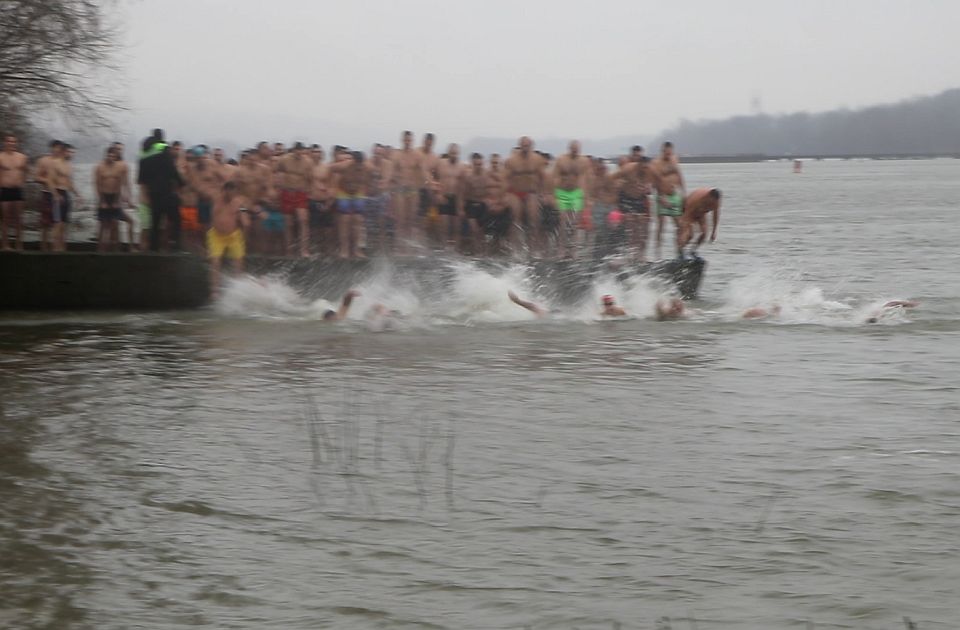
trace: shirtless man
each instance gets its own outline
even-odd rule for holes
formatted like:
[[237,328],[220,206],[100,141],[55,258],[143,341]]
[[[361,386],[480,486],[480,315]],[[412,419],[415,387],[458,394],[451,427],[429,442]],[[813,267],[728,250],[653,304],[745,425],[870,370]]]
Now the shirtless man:
[[881,317],[886,313],[899,309],[905,309],[914,308],[920,305],[920,302],[913,300],[892,300],[885,303],[866,318],[865,323],[874,324],[879,322]]
[[646,262],[646,248],[649,237],[650,211],[649,195],[655,180],[655,175],[646,158],[642,157],[637,162],[628,161],[622,164],[619,170],[612,175],[613,180],[619,185],[619,195],[618,199],[621,212],[626,216],[626,225],[629,236],[629,242],[635,258],[640,262]]
[[674,297],[672,298],[658,300],[655,306],[655,318],[659,321],[664,321],[682,319],[687,318],[688,312],[683,301],[680,298]]
[[309,257],[309,231],[308,198],[314,166],[302,143],[297,142],[291,152],[279,159],[277,171],[282,174],[281,211],[286,217],[285,244],[288,251],[294,248],[294,220],[299,231],[298,246],[300,257]]
[[710,243],[715,242],[719,223],[721,199],[721,193],[719,189],[713,188],[700,188],[690,193],[684,201],[682,215],[680,219],[680,236],[678,240],[678,255],[682,258],[684,254],[684,249],[693,238],[693,228],[695,224],[699,231],[698,239],[691,253],[693,257],[697,258],[696,251],[706,238],[707,232],[707,223],[706,218],[709,213],[713,212],[713,221],[710,233]]
[[194,174],[199,157],[203,152],[202,147],[193,147],[185,152],[186,156],[184,166],[178,170],[183,182],[179,197],[180,204],[179,211],[183,243],[186,250],[196,254],[203,254],[206,231],[201,224],[199,218],[199,192],[195,186],[195,179]]
[[545,163],[543,158],[532,151],[533,142],[529,137],[525,136],[519,139],[519,149],[505,161],[504,168],[508,191],[508,198],[514,218],[518,223],[525,218],[527,233],[527,245],[532,255],[542,248],[539,197],[543,190]]
[[223,182],[233,179],[239,167],[239,165],[234,162],[233,164],[225,161],[225,155],[222,148],[214,148],[212,152],[212,156],[215,167],[219,169],[221,173],[221,178]]
[[72,147],[66,143],[61,143],[57,157],[46,163],[46,181],[56,200],[52,215],[52,238],[54,251],[66,251],[67,226],[69,222],[73,201],[70,195],[78,196],[73,179],[73,169],[70,161]]
[[502,160],[500,154],[494,153],[489,156],[489,169],[487,172],[489,183],[489,188],[490,192],[494,192],[498,190],[504,194],[507,189],[507,185],[505,173],[502,167]]
[[41,250],[48,252],[51,248],[50,233],[54,223],[54,217],[59,218],[58,197],[54,185],[54,176],[52,170],[54,162],[61,159],[63,150],[63,143],[58,140],[52,140],[49,145],[49,152],[37,160],[35,167],[35,178],[41,187],[40,215],[41,235]]
[[586,208],[589,213],[588,200],[585,192],[589,187],[593,172],[590,159],[581,155],[581,146],[578,140],[570,141],[568,153],[559,157],[553,169],[555,205],[560,214],[560,255],[564,257],[572,257],[571,238],[582,223],[582,214]]
[[593,247],[594,255],[605,252],[608,248],[606,223],[608,215],[613,211],[617,203],[617,192],[616,183],[608,172],[606,163],[603,158],[595,158],[593,162],[593,171],[588,192],[588,197],[590,202],[592,231],[590,235]]
[[339,258],[344,259],[352,258],[361,259],[366,257],[360,248],[360,239],[367,199],[367,193],[371,171],[362,152],[354,151],[349,158],[338,162],[329,167],[335,181],[337,222],[339,249]]
[[421,154],[421,162],[424,173],[424,183],[421,188],[420,195],[420,215],[425,217],[431,207],[435,207],[436,201],[434,191],[435,183],[439,180],[439,175],[438,171],[441,159],[433,150],[435,143],[435,137],[433,133],[426,133],[423,137],[423,143],[419,150]]
[[[126,171],[126,178],[124,182],[124,187],[125,194],[121,194],[121,198],[122,206],[119,221],[127,224],[128,236],[128,246],[130,251],[137,251],[141,249],[143,229],[141,232],[141,238],[134,238],[133,191],[130,170],[124,159],[124,151],[125,145],[121,142],[116,141],[110,144],[116,155],[116,161],[124,166]],[[113,236],[114,243],[119,243],[119,222]]]
[[275,195],[270,167],[257,158],[257,151],[245,151],[241,157],[241,162],[233,181],[237,184],[239,194],[247,200],[250,221],[245,231],[246,241],[252,251],[263,253],[274,253],[267,247],[266,233],[269,228],[282,235],[283,223],[281,216],[279,226],[272,225],[269,213],[271,202]]
[[6,134],[4,138],[3,149],[0,153],[0,250],[7,251],[9,247],[8,236],[8,227],[12,230],[15,244],[15,249],[21,252],[23,248],[22,235],[23,188],[26,182],[28,159],[26,155],[17,151],[17,138],[12,134]]
[[397,253],[406,254],[410,252],[410,244],[414,237],[414,223],[417,212],[420,190],[426,180],[422,153],[412,148],[413,134],[410,130],[402,133],[402,148],[394,152],[393,166],[392,193],[395,214],[396,244]]
[[223,165],[219,164],[204,151],[197,156],[193,163],[193,167],[187,177],[188,184],[196,193],[197,220],[201,231],[205,233],[210,226],[213,201],[222,190],[224,184],[227,180]]
[[461,188],[461,177],[464,172],[463,164],[459,160],[459,145],[450,143],[446,156],[439,161],[436,169],[438,188],[438,204],[441,233],[445,249],[456,248],[460,246],[460,239],[463,215],[463,203],[460,198]]
[[486,206],[485,201],[488,196],[491,184],[490,177],[484,168],[483,157],[480,153],[473,153],[471,157],[471,164],[469,168],[462,171],[459,180],[458,204],[460,204],[458,215],[467,219],[470,233],[470,241],[469,250],[474,255],[478,255],[482,252],[483,240],[481,226],[486,216]]
[[336,227],[331,190],[329,186],[330,173],[329,168],[325,161],[325,151],[318,145],[313,145],[310,150],[310,156],[313,166],[308,197],[308,211],[311,234],[317,243],[318,254],[322,256],[333,256],[336,248],[335,226]]
[[231,181],[224,184],[220,192],[214,194],[212,213],[212,226],[207,232],[207,249],[210,262],[210,280],[211,298],[215,300],[219,293],[221,260],[224,255],[233,260],[237,274],[243,272],[243,260],[245,256],[245,241],[243,233],[248,221],[247,213],[244,208],[245,199],[238,194],[238,187],[236,182]]
[[119,242],[119,222],[123,216],[123,208],[130,205],[130,182],[129,171],[126,164],[120,161],[117,149],[112,146],[106,150],[105,159],[98,164],[94,171],[94,188],[97,198],[98,217],[100,224],[98,234],[98,252],[113,251],[117,249]]
[[682,214],[682,203],[685,187],[684,179],[679,167],[679,161],[675,154],[673,144],[669,142],[663,142],[660,156],[653,161],[652,166],[655,176],[657,204],[656,209],[657,216],[656,251],[659,259],[661,251],[663,229],[666,222],[672,219],[675,225],[678,242],[680,230],[678,217]]
[[388,151],[386,147],[378,143],[373,148],[372,158],[369,162],[370,176],[368,187],[368,200],[366,216],[368,236],[376,241],[376,249],[379,254],[387,254],[387,241],[388,221],[391,215],[390,196],[390,185],[393,175],[393,164],[387,155]]

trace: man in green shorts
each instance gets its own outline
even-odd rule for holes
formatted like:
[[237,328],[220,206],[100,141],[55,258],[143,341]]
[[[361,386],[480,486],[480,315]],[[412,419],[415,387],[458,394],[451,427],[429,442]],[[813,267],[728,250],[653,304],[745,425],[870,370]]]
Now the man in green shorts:
[[556,187],[554,191],[555,204],[560,216],[559,250],[562,257],[572,257],[571,239],[577,229],[581,224],[581,215],[586,206],[584,192],[592,173],[591,163],[589,159],[581,155],[581,144],[575,140],[570,142],[568,153],[559,157],[554,167],[553,177]]
[[680,227],[679,219],[683,212],[683,195],[673,182],[667,181],[661,181],[656,199],[657,217],[656,247],[658,259],[660,257],[663,231],[668,217],[672,218],[675,230],[675,241],[679,250]]

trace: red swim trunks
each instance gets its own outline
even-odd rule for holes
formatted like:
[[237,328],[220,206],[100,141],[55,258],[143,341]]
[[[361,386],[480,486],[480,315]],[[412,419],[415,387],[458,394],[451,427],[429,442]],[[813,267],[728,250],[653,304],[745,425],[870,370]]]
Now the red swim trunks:
[[307,193],[304,191],[282,190],[280,195],[281,209],[282,214],[293,215],[297,209],[304,209],[308,208],[308,200]]

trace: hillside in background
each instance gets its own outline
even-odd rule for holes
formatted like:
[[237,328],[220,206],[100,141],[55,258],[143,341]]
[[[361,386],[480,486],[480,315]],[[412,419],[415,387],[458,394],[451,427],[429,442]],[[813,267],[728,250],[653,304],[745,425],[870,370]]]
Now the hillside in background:
[[960,154],[960,89],[952,89],[934,96],[915,98],[892,104],[880,105],[853,110],[843,109],[813,114],[808,113],[738,116],[722,120],[682,121],[679,125],[660,134],[656,143],[666,140],[674,142],[680,154],[686,156],[762,154],[807,156],[840,155]]

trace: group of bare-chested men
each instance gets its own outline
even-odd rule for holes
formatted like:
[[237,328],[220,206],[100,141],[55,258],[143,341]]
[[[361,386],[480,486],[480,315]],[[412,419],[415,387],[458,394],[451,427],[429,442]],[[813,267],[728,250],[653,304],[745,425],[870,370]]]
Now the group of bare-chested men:
[[[476,256],[526,252],[533,256],[572,257],[599,243],[601,236],[619,234],[626,252],[639,262],[645,260],[653,226],[660,258],[664,227],[671,222],[676,229],[675,248],[680,254],[699,231],[696,245],[716,237],[721,197],[718,189],[697,189],[685,195],[683,177],[671,143],[664,143],[660,155],[651,161],[638,145],[610,172],[606,160],[583,155],[578,141],[571,142],[567,153],[556,158],[533,149],[533,140],[524,136],[506,159],[474,153],[465,164],[455,143],[442,156],[435,152],[433,134],[425,134],[421,147],[415,147],[413,133],[403,132],[399,149],[377,144],[369,155],[336,146],[329,162],[322,147],[297,143],[291,148],[264,142],[242,153],[238,163],[202,145],[187,150],[177,141],[169,147],[182,181],[179,217],[187,249],[202,250],[214,206],[229,181],[246,214],[242,230],[247,251],[264,254],[361,258],[368,252],[410,255],[429,243]],[[128,223],[131,245],[145,246],[149,229],[164,230],[164,225],[150,226],[150,210],[140,207],[141,239],[132,238],[133,218],[123,210],[132,206],[130,171],[123,159],[123,144],[113,143],[94,172],[101,250],[117,248],[120,222]],[[53,249],[63,249],[73,183],[69,147],[54,141],[50,153],[37,161],[35,178],[45,190],[41,225],[53,227]],[[5,246],[8,223],[18,235],[22,202],[16,198],[26,179],[26,157],[16,151],[16,138],[7,136],[0,156]],[[708,233],[706,216],[715,215]]]

